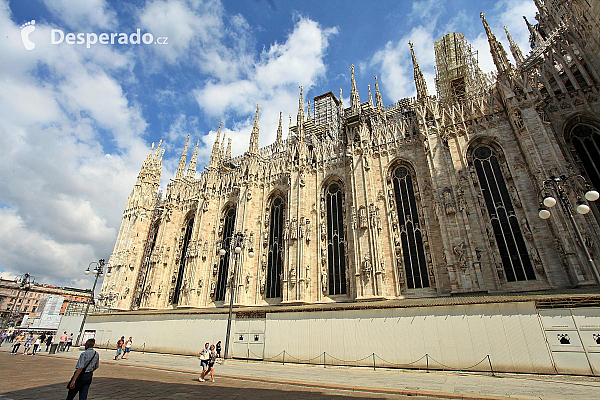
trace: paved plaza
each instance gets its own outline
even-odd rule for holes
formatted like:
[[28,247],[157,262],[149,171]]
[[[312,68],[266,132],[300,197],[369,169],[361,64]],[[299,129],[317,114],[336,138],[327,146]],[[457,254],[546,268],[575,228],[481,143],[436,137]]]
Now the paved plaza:
[[[310,399],[367,398],[418,399],[433,398],[498,399],[600,399],[600,378],[580,377],[502,374],[494,377],[484,374],[435,371],[436,372],[358,368],[287,364],[235,360],[216,367],[216,383],[198,383],[198,359],[193,357],[133,352],[129,360],[112,361],[115,352],[100,349],[101,365],[95,374],[90,394],[90,399],[157,399],[180,398],[268,399],[273,398]],[[0,399],[30,399],[41,400],[66,398],[66,382],[71,376],[79,351],[49,355],[42,353],[37,356],[10,356],[7,345],[0,350],[0,368],[3,378],[0,382]]]

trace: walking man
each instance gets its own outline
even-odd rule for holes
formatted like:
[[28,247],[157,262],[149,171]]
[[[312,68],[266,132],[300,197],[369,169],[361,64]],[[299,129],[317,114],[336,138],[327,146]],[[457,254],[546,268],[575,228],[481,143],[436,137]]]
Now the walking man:
[[79,393],[79,400],[87,400],[88,391],[92,382],[93,373],[99,366],[99,355],[93,348],[95,344],[95,339],[88,339],[85,344],[85,351],[80,356],[76,366],[76,370],[68,386],[69,391],[68,393],[67,400],[73,400],[76,394]]
[[45,343],[46,345],[46,352],[50,351],[49,350],[49,348],[52,343],[53,337],[51,333],[46,339]]
[[13,354],[13,355],[18,353],[19,348],[24,341],[24,337],[22,334],[18,336],[13,340],[13,346],[11,354]]
[[67,338],[67,334],[65,330],[64,333],[60,336],[59,340],[59,344],[58,351],[64,351],[66,343]]
[[203,370],[201,374],[201,376],[198,380],[202,382],[206,381],[203,379],[206,374],[210,357],[209,343],[205,343],[205,347],[201,350],[200,354],[201,366]]
[[116,351],[115,360],[118,360],[122,353],[124,345],[124,336],[122,336],[120,340],[117,343],[116,347]]
[[68,352],[71,346],[72,346],[73,340],[73,334],[72,332],[68,338],[67,337],[66,344],[66,351]]

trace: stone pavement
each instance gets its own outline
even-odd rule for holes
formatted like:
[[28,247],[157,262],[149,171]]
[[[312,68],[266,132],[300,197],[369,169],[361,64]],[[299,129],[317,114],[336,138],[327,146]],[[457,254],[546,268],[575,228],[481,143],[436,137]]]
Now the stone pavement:
[[[435,371],[376,369],[353,367],[326,367],[322,366],[234,360],[216,366],[217,384],[238,388],[250,389],[257,385],[267,391],[261,397],[270,398],[272,393],[281,396],[281,391],[298,391],[297,398],[303,398],[307,393],[314,397],[316,390],[323,395],[368,397],[403,398],[407,396],[420,396],[433,398],[496,399],[600,399],[600,378],[590,377],[529,375],[525,374],[498,374],[495,378],[488,374]],[[127,378],[132,375],[144,377],[160,373],[170,376],[183,376],[183,382],[192,387],[184,389],[194,391],[194,379],[198,377],[199,363],[197,357],[133,352],[128,360],[113,361],[114,351],[100,349],[101,367],[95,377],[109,377],[116,371],[124,371],[121,376]],[[11,356],[19,360],[24,358],[29,363],[39,360],[44,362],[69,361],[66,376],[73,368],[74,360],[80,352],[76,350],[51,356],[45,355],[33,357]],[[0,351],[0,369],[6,378],[7,365],[12,357]],[[8,392],[0,380],[0,393]],[[242,398],[251,398],[246,394],[232,394],[233,398],[238,395]],[[223,398],[224,392],[219,392],[218,398]],[[139,397],[144,398],[162,398],[158,397]]]

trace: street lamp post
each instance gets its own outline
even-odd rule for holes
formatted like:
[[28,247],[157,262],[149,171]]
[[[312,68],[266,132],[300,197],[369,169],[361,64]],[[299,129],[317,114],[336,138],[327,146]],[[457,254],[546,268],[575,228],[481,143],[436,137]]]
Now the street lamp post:
[[[80,328],[77,339],[74,346],[79,346],[84,327],[89,309],[90,305],[93,300],[96,286],[99,278],[103,277],[104,273],[103,268],[105,264],[105,259],[101,259],[97,262],[91,262],[88,267],[85,271],[85,275],[89,275],[91,271],[95,276],[94,282],[91,294],[88,300]],[[111,275],[110,267],[108,267],[106,275],[109,276]],[[90,272],[90,267],[94,264],[96,265]]]
[[16,277],[14,282],[20,285],[19,286],[16,297],[10,311],[6,317],[3,325],[9,325],[13,318],[15,309],[19,298],[22,291],[25,291],[26,294],[30,287],[35,284],[34,279],[35,278],[28,273],[26,273]]
[[600,199],[600,194],[589,185],[583,176],[579,175],[574,175],[569,177],[562,175],[559,177],[553,175],[544,181],[538,197],[544,196],[538,211],[539,218],[546,220],[551,216],[550,208],[554,207],[557,203],[556,197],[551,196],[553,192],[558,198],[563,208],[568,216],[572,226],[576,233],[580,245],[584,252],[597,285],[600,285],[600,276],[594,262],[582,236],[581,232],[575,220],[571,209],[573,206],[569,199],[567,191],[572,190],[577,198],[575,209],[578,213],[583,215],[589,212],[590,208],[580,195],[583,193],[585,200],[592,202]]
[[[230,288],[229,309],[225,342],[224,355],[224,359],[227,359],[229,354],[229,347],[233,307],[237,272],[237,266],[241,251],[244,244],[244,236],[242,233],[238,233],[233,236],[232,241],[234,253],[234,266],[232,275],[229,284]],[[253,258],[255,253],[251,247],[248,252],[248,257]],[[219,251],[220,257],[224,256],[227,252],[223,247]]]

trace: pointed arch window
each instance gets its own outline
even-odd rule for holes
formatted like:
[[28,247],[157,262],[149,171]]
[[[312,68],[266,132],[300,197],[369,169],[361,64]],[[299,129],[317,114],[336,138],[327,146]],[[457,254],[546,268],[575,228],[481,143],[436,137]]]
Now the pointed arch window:
[[282,198],[278,196],[271,201],[270,218],[270,224],[267,263],[266,298],[276,298],[281,297],[281,278],[282,268],[283,234],[284,202]]
[[595,188],[600,188],[600,157],[600,129],[596,126],[589,124],[579,123],[572,128],[570,132],[571,143],[580,161],[590,183]]
[[327,222],[327,244],[329,280],[329,295],[347,294],[346,269],[346,258],[344,222],[344,199],[343,188],[337,181],[329,185],[326,190]]
[[519,220],[515,213],[514,207],[504,178],[497,153],[491,146],[481,145],[473,150],[473,160],[483,196],[485,200],[486,206],[502,262],[507,282],[536,280],[535,272],[528,254],[526,244],[520,227]]
[[181,289],[183,284],[183,279],[185,270],[185,266],[187,259],[186,255],[188,246],[189,245],[192,234],[194,222],[194,218],[190,218],[187,222],[185,230],[183,243],[180,257],[178,273],[177,274],[176,283],[173,294],[172,304],[177,305],[179,302]]
[[231,242],[233,234],[236,215],[236,211],[232,206],[225,211],[224,215],[223,230],[221,240],[222,246],[221,248],[226,250],[226,254],[220,257],[215,296],[215,301],[224,301],[225,299],[231,251]]
[[415,196],[415,192],[416,186],[414,178],[409,170],[406,166],[400,165],[395,168],[392,173],[392,178],[400,235],[407,288],[412,289],[426,288],[430,286],[428,274],[422,233]]

